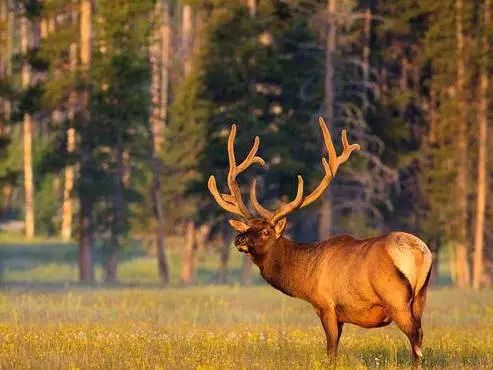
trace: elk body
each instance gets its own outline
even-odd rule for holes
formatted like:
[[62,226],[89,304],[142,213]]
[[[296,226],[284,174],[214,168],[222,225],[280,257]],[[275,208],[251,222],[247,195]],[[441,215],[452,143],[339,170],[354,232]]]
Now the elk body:
[[209,179],[209,190],[222,208],[243,218],[245,222],[231,219],[230,224],[238,233],[234,242],[240,252],[248,254],[259,268],[261,275],[270,285],[288,295],[303,299],[312,305],[320,319],[326,335],[327,351],[330,358],[336,354],[344,322],[367,328],[381,327],[394,322],[409,339],[414,360],[419,361],[422,356],[421,349],[423,334],[421,323],[429,280],[432,260],[431,253],[425,243],[413,235],[402,232],[393,232],[379,237],[360,240],[348,235],[336,236],[324,241],[313,244],[296,243],[283,236],[286,225],[286,215],[315,201],[329,185],[340,164],[348,160],[352,152],[359,150],[359,145],[348,143],[345,130],[342,134],[343,152],[338,156],[325,123],[320,117],[320,125],[329,159],[321,158],[326,173],[320,184],[307,196],[303,196],[303,179],[298,175],[298,190],[294,200],[273,212],[266,209],[257,201],[255,179],[250,190],[250,201],[259,215],[255,218],[243,203],[236,177],[254,163],[264,165],[264,161],[256,155],[260,139],[256,137],[252,150],[241,164],[236,165],[234,150],[234,140],[237,126],[232,127],[228,141],[229,170],[228,179],[229,195],[218,192],[214,176]]

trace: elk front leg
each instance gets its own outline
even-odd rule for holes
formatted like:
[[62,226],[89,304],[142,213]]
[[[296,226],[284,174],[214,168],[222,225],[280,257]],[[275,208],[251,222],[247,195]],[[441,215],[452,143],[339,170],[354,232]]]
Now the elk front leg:
[[332,359],[336,358],[337,353],[337,349],[343,326],[343,323],[337,320],[337,316],[334,309],[324,309],[318,311],[319,316],[323,326],[326,336],[327,355]]

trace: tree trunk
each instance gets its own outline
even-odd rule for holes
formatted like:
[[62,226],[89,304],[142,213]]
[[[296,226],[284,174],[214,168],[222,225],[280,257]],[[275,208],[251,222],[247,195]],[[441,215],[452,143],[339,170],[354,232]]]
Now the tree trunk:
[[[7,77],[12,76],[13,68],[12,58],[14,53],[15,23],[15,14],[13,10],[9,10],[8,14],[7,35],[7,47],[6,54],[7,58],[6,65],[6,73]],[[9,100],[5,100],[4,104],[5,108],[4,109],[6,117],[10,118],[11,112],[11,103]]]
[[110,244],[108,250],[104,267],[105,273],[105,282],[115,282],[117,277],[117,271],[118,253],[121,248],[121,239],[125,231],[124,219],[126,212],[125,200],[123,195],[124,189],[124,178],[126,170],[124,160],[124,150],[121,142],[121,138],[118,138],[118,142],[115,151],[115,157],[116,171],[113,176],[114,184],[114,190],[112,196],[112,218]]
[[[91,155],[91,147],[88,141],[90,136],[87,131],[90,122],[89,101],[89,91],[86,89],[79,95],[81,111],[80,115],[81,123],[81,142],[80,180],[82,189],[79,193],[80,212],[79,229],[80,233],[79,248],[79,272],[80,280],[86,282],[90,282],[94,280],[94,273],[92,255],[94,240],[93,209],[93,200],[89,190],[91,179],[89,168],[89,163]],[[80,53],[80,58],[83,70],[83,77],[88,80],[88,70],[91,64],[92,24],[92,9],[91,0],[81,0],[80,23],[80,38],[81,42]]]
[[[33,124],[31,114],[24,112],[23,119],[23,163],[24,185],[24,200],[25,222],[25,234],[28,239],[33,239],[35,231],[34,210],[34,186],[33,179],[32,156],[32,146]],[[22,16],[20,27],[21,43],[21,53],[26,56],[30,47],[30,23],[26,16]],[[22,86],[25,91],[29,88],[32,78],[31,66],[25,60],[22,66],[22,74],[21,78]]]
[[188,75],[192,68],[191,57],[193,45],[193,14],[192,7],[186,3],[183,7],[182,18],[181,43],[182,59],[184,63],[184,76]]
[[189,285],[193,283],[194,279],[194,264],[195,260],[196,238],[196,230],[194,221],[188,221],[186,229],[186,235],[184,255],[182,268],[181,275],[181,282],[184,284]]
[[[75,166],[72,164],[68,164],[65,169],[65,177],[63,197],[62,213],[61,236],[63,241],[69,241],[72,236],[73,204],[72,191],[73,191],[75,176]],[[69,98],[69,102],[68,119],[72,126],[67,129],[67,152],[70,156],[75,152],[76,146],[76,133],[73,126],[76,112],[77,96],[76,91],[71,91]],[[77,45],[74,43],[70,45],[70,69],[72,73],[76,73],[77,63]]]
[[257,9],[257,0],[247,0],[247,4],[249,11],[250,16],[253,17],[256,15]]
[[242,271],[242,283],[244,286],[248,286],[252,284],[252,270],[253,264],[252,259],[248,256],[244,255],[246,256],[243,256]]
[[456,93],[459,115],[456,150],[458,161],[457,166],[458,172],[456,182],[457,216],[458,223],[457,238],[456,264],[457,279],[456,283],[458,287],[465,287],[469,285],[470,277],[468,256],[467,221],[468,204],[467,195],[468,163],[467,140],[467,105],[465,99],[465,58],[464,45],[463,22],[463,0],[456,0],[455,4],[456,10],[456,37],[457,45],[456,56],[457,62]]
[[163,150],[164,140],[164,129],[166,125],[168,107],[169,59],[169,15],[168,2],[164,0],[156,2],[155,14],[159,27],[154,30],[151,44],[150,57],[152,75],[151,76],[151,100],[152,104],[150,122],[151,145],[152,151],[152,170],[153,176],[151,190],[153,205],[153,211],[155,219],[155,240],[158,270],[161,282],[165,286],[169,281],[169,271],[165,247],[165,219],[164,215],[161,184],[160,161],[160,156]]
[[222,243],[220,251],[220,262],[218,272],[218,276],[217,278],[218,284],[227,284],[229,281],[229,269],[228,264],[229,266],[230,251],[232,239],[232,233],[227,229],[222,236]]
[[362,105],[362,109],[364,116],[367,113],[369,104],[369,97],[368,90],[369,92],[370,74],[370,59],[371,47],[370,43],[371,39],[371,28],[372,14],[369,6],[365,11],[364,26],[363,65],[363,77],[364,99]]
[[[336,44],[336,35],[337,29],[335,17],[336,17],[336,0],[327,0],[327,19],[325,45],[325,68],[324,91],[324,114],[329,124],[333,124],[334,120],[334,95],[335,91],[334,84],[334,55]],[[332,201],[330,188],[328,188],[322,198],[319,219],[319,228],[318,233],[321,240],[329,237],[332,232],[333,217],[332,212]]]
[[488,107],[488,95],[489,83],[488,68],[489,46],[487,34],[489,30],[491,13],[490,4],[490,0],[484,0],[484,14],[483,27],[481,41],[482,53],[480,78],[478,120],[479,127],[478,150],[478,170],[477,180],[475,225],[473,269],[473,289],[480,289],[483,272],[484,229],[485,220],[487,184],[487,166],[488,160],[487,155]]

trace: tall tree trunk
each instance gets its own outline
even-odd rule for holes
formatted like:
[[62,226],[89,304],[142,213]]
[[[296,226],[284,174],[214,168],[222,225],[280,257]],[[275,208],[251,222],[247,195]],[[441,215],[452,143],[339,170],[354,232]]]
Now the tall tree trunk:
[[[94,240],[93,209],[93,201],[92,196],[88,190],[91,182],[91,177],[89,169],[89,164],[91,153],[90,136],[87,131],[90,122],[89,101],[89,92],[87,88],[80,93],[80,103],[81,111],[80,115],[81,123],[81,142],[80,179],[82,189],[79,193],[80,212],[79,229],[80,234],[79,245],[79,272],[80,280],[86,282],[90,282],[94,280],[94,273],[92,252],[93,248]],[[91,64],[92,22],[92,7],[91,0],[81,0],[80,23],[80,37],[81,41],[80,54],[80,58],[83,70],[83,75],[87,82],[88,76],[88,70]]]
[[369,92],[370,74],[370,59],[371,47],[370,43],[371,39],[371,27],[372,15],[371,10],[369,5],[365,11],[364,24],[364,29],[363,62],[363,78],[364,98],[362,106],[363,113],[365,116],[368,110],[369,102],[369,97],[368,90]]
[[456,93],[459,116],[456,149],[458,161],[457,167],[458,171],[456,183],[457,215],[458,224],[457,235],[456,267],[457,275],[457,287],[468,287],[470,279],[467,231],[467,218],[468,206],[467,193],[468,163],[467,140],[467,110],[465,84],[465,59],[464,42],[463,19],[463,0],[455,0],[456,16],[455,15],[456,28],[456,39],[457,43],[456,56],[457,62]]
[[[33,178],[32,155],[33,119],[30,113],[24,113],[23,118],[23,163],[24,185],[24,200],[25,222],[25,234],[28,239],[33,239],[35,231],[34,210],[34,185]],[[21,20],[20,30],[21,38],[21,53],[26,56],[30,47],[30,23],[27,17],[23,16]],[[22,86],[24,90],[28,89],[31,83],[32,77],[32,73],[31,66],[24,60],[22,67]]]
[[253,264],[252,259],[248,256],[244,255],[246,256],[243,256],[242,267],[242,283],[244,286],[248,286],[252,284],[252,270]]
[[120,137],[115,150],[115,158],[116,170],[113,175],[114,185],[114,190],[112,196],[112,217],[110,243],[107,253],[105,263],[104,262],[105,281],[110,283],[116,281],[117,275],[118,254],[121,248],[121,241],[124,231],[124,219],[126,212],[126,207],[123,193],[124,191],[124,178],[126,170],[125,166],[123,145]]
[[227,230],[223,232],[222,239],[222,244],[220,250],[220,262],[218,272],[217,282],[220,284],[227,284],[229,281],[229,265],[230,251],[232,239],[232,235],[231,231]]
[[184,284],[189,285],[193,283],[195,278],[194,273],[195,254],[196,244],[196,229],[194,221],[188,221],[186,228],[186,233],[185,246],[183,262],[181,273],[181,282]]
[[[73,191],[75,176],[75,166],[72,164],[68,164],[65,169],[65,178],[63,196],[62,215],[61,234],[62,240],[68,241],[72,238],[73,203],[72,193]],[[67,131],[67,141],[66,148],[69,155],[71,155],[75,152],[76,146],[76,133],[74,127],[77,101],[77,95],[75,91],[71,91],[69,98],[68,118],[71,125]],[[77,63],[77,44],[74,43],[70,45],[70,69],[72,73],[76,73]]]
[[[327,0],[327,20],[326,27],[325,50],[325,68],[324,91],[324,114],[329,124],[333,124],[334,120],[334,96],[335,92],[334,83],[334,55],[336,44],[336,34],[337,30],[336,21],[336,0]],[[322,198],[322,202],[320,210],[318,234],[320,239],[326,239],[332,234],[332,225],[333,221],[331,192],[329,187]]]
[[249,11],[250,16],[253,17],[256,15],[257,9],[257,0],[247,0],[247,4]]
[[479,93],[479,98],[478,121],[479,125],[477,182],[475,226],[474,245],[473,272],[473,279],[472,284],[474,289],[480,289],[483,272],[484,229],[485,220],[487,184],[487,166],[488,160],[487,156],[488,112],[488,93],[489,85],[488,66],[489,50],[488,33],[490,25],[491,8],[491,0],[484,0],[483,25],[481,40],[481,49],[482,54]]
[[186,3],[183,7],[182,17],[181,42],[182,59],[184,62],[184,71],[185,77],[191,71],[192,65],[191,57],[193,45],[193,14],[192,7]]
[[152,157],[152,170],[153,176],[151,190],[153,205],[153,211],[155,219],[155,242],[159,276],[163,286],[169,283],[169,270],[166,256],[165,241],[165,221],[162,196],[162,191],[160,165],[160,155],[162,154],[164,142],[164,131],[166,124],[168,112],[169,54],[169,39],[170,35],[169,12],[168,4],[167,0],[161,0],[156,3],[155,14],[157,26],[153,33],[153,38],[151,42],[150,56],[151,68],[151,99],[152,105],[151,109],[150,126]]
[[[0,55],[0,81],[6,78],[6,73],[7,61],[8,55],[2,50],[6,50],[7,43],[8,17],[8,9],[6,0],[2,0],[0,3],[0,49],[2,52]],[[5,99],[0,95],[0,123],[3,136],[3,127],[5,127],[5,123],[4,104]]]

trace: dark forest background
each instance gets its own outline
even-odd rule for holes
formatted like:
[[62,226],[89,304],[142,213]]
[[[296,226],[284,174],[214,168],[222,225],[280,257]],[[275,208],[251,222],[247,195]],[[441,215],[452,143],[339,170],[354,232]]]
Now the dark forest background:
[[[493,280],[492,162],[488,160],[488,139],[492,133],[492,47],[491,0],[133,0],[0,0],[0,226],[7,235],[21,231],[27,239],[47,237],[79,241],[79,280],[94,281],[94,263],[103,263],[105,281],[117,281],[120,250],[132,242],[150,245],[149,252],[156,256],[159,276],[164,285],[170,280],[167,253],[176,235],[181,237],[181,278],[184,284],[193,283],[197,250],[208,249],[218,255],[217,281],[227,282],[232,235],[225,215],[214,202],[206,187],[208,176],[214,173],[221,187],[226,184],[227,165],[226,142],[230,124],[238,123],[237,156],[245,155],[256,134],[261,138],[260,154],[267,162],[266,167],[248,171],[240,180],[246,193],[252,177],[257,176],[262,203],[272,207],[295,194],[297,173],[304,176],[306,189],[312,190],[324,175],[320,161],[323,146],[317,122],[319,116],[324,117],[340,149],[339,134],[344,127],[362,148],[341,169],[323,199],[290,217],[288,233],[297,240],[314,241],[340,232],[366,237],[396,229],[414,233],[426,241],[435,254],[435,268],[444,263],[455,286],[489,286]],[[245,259],[244,270],[251,268]]]

